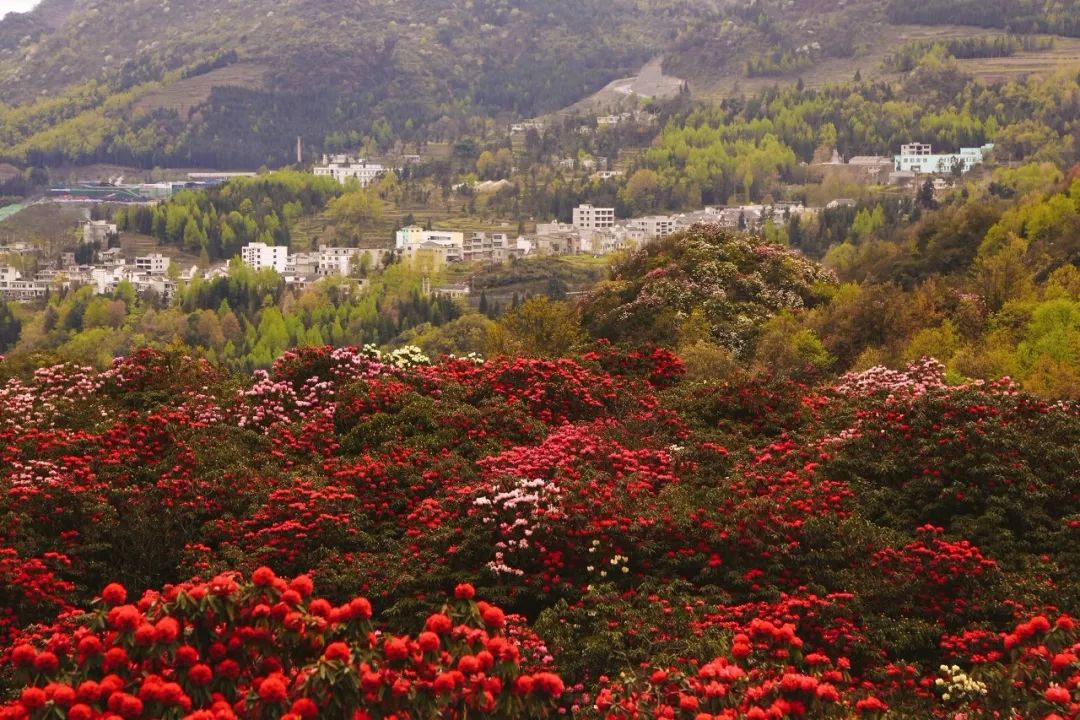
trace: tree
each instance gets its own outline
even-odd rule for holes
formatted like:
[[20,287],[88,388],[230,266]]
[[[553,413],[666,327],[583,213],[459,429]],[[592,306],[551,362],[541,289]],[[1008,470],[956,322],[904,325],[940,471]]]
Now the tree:
[[782,376],[800,375],[804,373],[823,370],[832,364],[834,360],[817,336],[810,329],[802,327],[796,318],[787,310],[767,321],[758,342],[755,358],[757,366],[771,373]]
[[654,170],[643,168],[633,174],[620,194],[623,201],[630,209],[633,214],[640,215],[647,214],[656,210],[660,206],[661,193],[659,177]]
[[22,324],[8,303],[0,300],[0,352],[3,352],[15,346],[19,339]]
[[430,357],[453,354],[459,356],[484,353],[490,336],[495,326],[494,322],[479,313],[471,313],[437,327],[430,324],[424,324],[405,334],[404,339],[407,343],[418,346]]
[[375,193],[367,189],[361,189],[348,192],[333,200],[327,205],[327,214],[333,222],[353,226],[357,226],[376,221],[382,217],[383,204]]
[[509,176],[513,169],[513,154],[510,148],[499,148],[495,155],[495,168],[498,178],[505,178]]
[[535,357],[562,357],[568,355],[585,342],[587,336],[582,329],[576,309],[568,303],[553,301],[544,295],[528,299],[518,307],[510,310],[488,332],[486,347],[489,355],[501,355]]
[[567,297],[567,285],[559,276],[553,275],[549,280],[547,288],[546,295],[553,300],[565,300]]
[[[258,328],[258,344],[264,350],[268,351],[271,357],[275,356],[288,347],[290,338],[281,312],[275,307],[268,307],[262,313]],[[259,366],[265,366],[260,361]]]
[[988,308],[992,311],[1000,310],[1008,301],[1026,296],[1031,290],[1032,281],[1023,260],[1026,248],[1024,241],[1013,236],[1002,249],[995,253],[989,254],[980,253],[974,265],[974,284],[985,301]]
[[205,250],[207,239],[206,233],[201,228],[197,222],[190,221],[184,226],[183,237],[183,244],[185,249],[189,252],[197,252]]
[[922,208],[932,209],[936,208],[937,204],[934,198],[934,185],[932,179],[927,179],[921,187],[917,196],[917,202]]
[[479,178],[486,180],[492,179],[495,173],[496,163],[494,154],[489,151],[484,151],[479,157],[476,163],[476,171]]
[[210,310],[202,310],[197,316],[195,331],[198,343],[204,346],[215,348],[223,346],[226,340],[224,332],[222,328],[222,324],[215,312]]

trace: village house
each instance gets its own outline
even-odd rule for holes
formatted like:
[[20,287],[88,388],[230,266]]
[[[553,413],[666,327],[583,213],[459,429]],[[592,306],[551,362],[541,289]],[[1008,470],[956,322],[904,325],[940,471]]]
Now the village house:
[[313,276],[317,273],[319,265],[319,256],[314,253],[292,253],[287,256],[285,274],[292,277],[308,277]]
[[543,122],[535,120],[529,120],[513,124],[509,127],[512,134],[523,134],[530,130],[534,130],[542,133],[546,127]]
[[351,272],[352,259],[359,254],[360,248],[342,247],[333,247],[321,246],[317,256],[317,274],[324,277],[329,276],[348,276]]

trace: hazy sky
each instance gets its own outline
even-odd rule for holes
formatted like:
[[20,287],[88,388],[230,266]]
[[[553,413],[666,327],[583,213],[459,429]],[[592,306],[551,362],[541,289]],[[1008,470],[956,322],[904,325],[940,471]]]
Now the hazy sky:
[[29,10],[38,4],[38,0],[0,0],[0,18],[10,12],[24,12]]

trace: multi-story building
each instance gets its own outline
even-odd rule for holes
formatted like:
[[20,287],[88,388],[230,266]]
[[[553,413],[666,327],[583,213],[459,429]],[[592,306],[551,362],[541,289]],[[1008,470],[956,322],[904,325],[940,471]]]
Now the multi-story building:
[[83,244],[91,244],[102,249],[107,249],[109,244],[110,239],[117,236],[117,225],[108,223],[103,220],[87,221],[82,228]]
[[303,277],[312,276],[318,272],[319,266],[319,257],[317,253],[294,253],[288,255],[286,265],[286,274],[292,276],[299,276]]
[[492,235],[492,250],[491,263],[500,263],[508,261],[514,258],[521,257],[527,254],[530,249],[525,240],[521,238],[512,239],[508,234],[500,233]]
[[423,242],[425,232],[424,228],[416,225],[410,225],[397,231],[395,235],[395,247],[398,251],[402,251],[409,245]]
[[422,256],[430,259],[437,264],[448,262],[462,262],[465,258],[465,242],[464,233],[438,230],[426,230],[412,226],[399,231],[396,236],[396,247],[406,260],[414,260]]
[[346,276],[350,274],[353,258],[362,252],[359,248],[347,247],[336,247],[320,246],[316,273],[321,276],[339,275]]
[[0,264],[0,296],[7,300],[28,301],[41,299],[46,296],[49,284],[38,279],[32,280],[25,280],[19,271],[12,267]]
[[993,150],[994,145],[988,144],[978,148],[962,148],[958,153],[946,154],[933,154],[931,144],[911,143],[902,146],[900,154],[894,157],[894,171],[899,172],[940,173],[952,173],[957,166],[964,172],[984,162],[986,154]]
[[493,250],[493,242],[491,237],[487,233],[481,232],[472,232],[465,240],[463,248],[463,260],[466,262],[490,262]]
[[598,208],[588,204],[579,206],[573,210],[573,225],[579,229],[586,229],[591,230],[615,227],[615,212],[614,208]]
[[628,230],[640,233],[641,237],[645,239],[662,238],[674,232],[676,228],[676,218],[668,216],[650,216],[631,220],[627,224]]
[[346,155],[340,154],[329,156],[324,154],[321,164],[314,167],[313,173],[317,176],[324,176],[333,178],[342,184],[346,184],[350,179],[356,179],[362,187],[366,187],[385,173],[389,169],[378,163],[371,163],[364,159]]
[[244,263],[255,270],[272,269],[281,274],[285,274],[288,260],[288,248],[284,246],[269,246],[264,243],[252,243],[242,247],[241,256]]
[[171,259],[160,254],[152,254],[135,258],[135,268],[137,272],[157,276],[165,275],[167,272],[171,263]]
[[538,255],[574,255],[582,253],[583,243],[582,233],[575,231],[537,235],[531,238],[533,248]]
[[102,265],[106,267],[122,267],[126,265],[126,261],[123,255],[123,250],[119,247],[106,250],[99,253],[99,258]]

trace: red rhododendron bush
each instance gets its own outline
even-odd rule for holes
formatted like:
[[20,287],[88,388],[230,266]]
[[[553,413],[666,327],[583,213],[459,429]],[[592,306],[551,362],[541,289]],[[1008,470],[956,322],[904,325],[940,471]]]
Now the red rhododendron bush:
[[502,633],[507,621],[502,610],[483,602],[472,603],[473,587],[461,584],[456,592],[456,603],[428,617],[421,632],[413,638],[373,631],[371,602],[359,597],[339,606],[312,595],[313,582],[304,575],[287,582],[265,567],[257,569],[246,583],[229,574],[146,593],[137,604],[126,604],[126,589],[116,583],[105,587],[98,607],[88,614],[67,618],[12,648],[10,655],[16,681],[25,682],[16,702],[0,710],[0,718],[16,720],[31,717],[145,717],[238,718],[388,717],[398,713],[412,717],[463,718],[470,713],[533,716],[551,708],[563,692],[563,683],[553,672],[522,672],[520,647]]
[[1009,383],[949,387],[939,364],[926,360],[903,371],[874,370],[814,385],[749,377],[725,383],[690,382],[670,351],[602,346],[577,358],[424,361],[407,352],[385,357],[355,349],[310,348],[285,355],[270,372],[243,380],[180,354],[143,351],[102,372],[65,365],[5,381],[0,399],[0,718],[377,718],[577,715],[592,718],[715,720],[727,718],[1064,718],[1080,716],[1080,636],[1073,620],[1080,601],[1080,409],[1020,395]]

